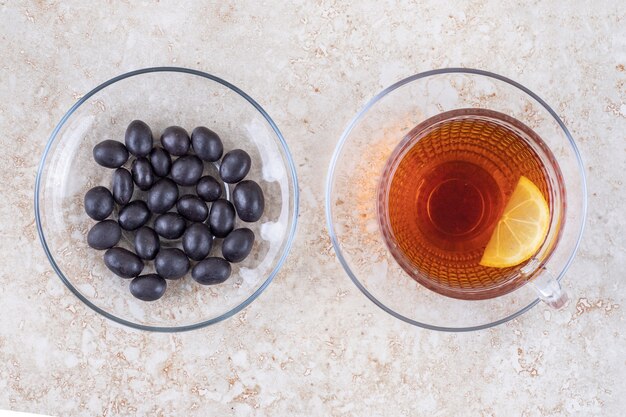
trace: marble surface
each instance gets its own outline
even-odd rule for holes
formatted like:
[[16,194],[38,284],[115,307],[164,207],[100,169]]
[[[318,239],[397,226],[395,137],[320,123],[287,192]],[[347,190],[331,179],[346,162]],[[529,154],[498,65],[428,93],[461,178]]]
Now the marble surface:
[[[119,2],[0,1],[0,155],[2,183],[0,205],[0,408],[60,416],[168,415],[455,416],[622,416],[626,407],[625,235],[626,109],[626,6],[614,0],[537,2],[499,1],[342,2],[319,1],[220,3],[155,1]],[[281,128],[295,157],[300,178],[301,210],[297,239],[285,267],[265,293],[242,313],[218,325],[183,334],[159,334],[137,331],[114,324],[85,307],[64,287],[46,260],[36,234],[33,210],[33,186],[38,161],[50,131],[68,108],[91,87],[121,72],[153,65],[186,66],[214,73],[243,88],[263,105]],[[414,328],[393,318],[368,301],[350,281],[335,258],[325,228],[323,209],[324,179],[332,151],[347,122],[366,101],[388,84],[419,71],[448,66],[478,67],[510,77],[538,92],[562,116],[584,154],[590,192],[587,228],[582,247],[565,280],[573,300],[562,312],[539,306],[514,321],[492,329],[464,334],[447,334]]]

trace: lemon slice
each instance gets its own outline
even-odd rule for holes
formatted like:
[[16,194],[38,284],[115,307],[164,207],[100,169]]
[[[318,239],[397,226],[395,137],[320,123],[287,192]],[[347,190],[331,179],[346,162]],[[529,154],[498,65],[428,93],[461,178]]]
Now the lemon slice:
[[533,256],[541,246],[548,232],[550,217],[549,207],[543,195],[537,186],[527,178],[522,176],[519,181],[499,220],[483,254],[480,265],[489,267],[502,268],[518,265]]

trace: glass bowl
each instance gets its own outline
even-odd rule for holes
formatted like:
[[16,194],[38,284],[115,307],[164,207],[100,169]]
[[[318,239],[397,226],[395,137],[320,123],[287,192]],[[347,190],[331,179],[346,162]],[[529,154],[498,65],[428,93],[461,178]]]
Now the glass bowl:
[[[587,197],[583,165],[577,148],[568,130],[553,110],[533,92],[512,80],[486,71],[458,68],[450,68],[421,73],[400,81],[384,90],[369,101],[350,123],[339,140],[330,164],[326,190],[326,215],[329,232],[336,255],[347,273],[360,290],[379,307],[397,318],[416,326],[443,331],[467,331],[488,328],[515,318],[537,304],[543,288],[556,289],[573,259],[581,238],[586,214]],[[461,109],[482,109],[501,113],[521,122],[532,129],[545,143],[552,152],[561,171],[565,205],[561,220],[558,242],[530,285],[523,285],[504,295],[494,298],[467,300],[442,295],[421,285],[400,266],[386,244],[378,222],[379,186],[386,163],[410,131],[420,124],[445,112],[462,111]],[[553,294],[547,293],[541,297],[547,301]]]
[[[81,98],[63,117],[50,136],[39,165],[35,187],[35,214],[39,237],[50,263],[62,281],[78,298],[95,311],[116,322],[139,329],[166,332],[185,331],[216,323],[237,313],[257,298],[270,283],[284,263],[294,237],[298,211],[298,188],[295,167],[285,140],[274,122],[258,103],[239,88],[213,75],[185,68],[160,67],[143,69],[120,75],[98,86]],[[167,291],[160,300],[145,303],[133,297],[128,288],[130,281],[116,276],[107,269],[102,260],[103,252],[87,247],[86,234],[95,221],[85,214],[82,200],[86,191],[97,185],[109,186],[113,171],[96,164],[92,156],[92,148],[102,140],[111,139],[123,142],[126,126],[134,119],[143,120],[151,127],[157,144],[162,131],[169,125],[181,125],[190,132],[196,126],[206,126],[219,134],[224,144],[225,151],[241,147],[252,157],[252,166],[247,178],[258,182],[265,195],[265,212],[258,222],[244,224],[255,232],[256,239],[251,255],[242,262],[233,265],[232,275],[224,284],[203,287],[188,276],[168,283]],[[124,232],[119,246],[132,249],[132,234]],[[210,256],[219,256],[219,245],[214,244]],[[205,173],[215,173],[216,167],[205,164]],[[142,274],[151,272],[152,263],[148,263]]]

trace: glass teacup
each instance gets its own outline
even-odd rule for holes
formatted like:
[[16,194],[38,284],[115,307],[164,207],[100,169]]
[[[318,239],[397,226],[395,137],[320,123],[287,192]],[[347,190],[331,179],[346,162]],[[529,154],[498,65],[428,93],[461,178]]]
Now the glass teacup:
[[[327,216],[330,235],[339,259],[357,286],[379,306],[400,319],[425,327],[443,330],[468,330],[487,327],[509,320],[536,305],[539,297],[553,307],[562,307],[568,299],[560,288],[560,281],[573,258],[581,237],[586,208],[586,189],[581,159],[572,137],[554,111],[534,93],[512,80],[483,71],[466,69],[443,69],[420,74],[398,82],[374,97],[354,119],[343,134],[332,159],[327,186]],[[470,263],[477,264],[495,232],[495,227],[522,176],[538,190],[545,200],[549,216],[537,248],[517,264],[507,267],[480,267],[472,278],[466,266],[442,270],[442,261],[451,251],[440,250],[438,261],[430,264],[414,261],[435,248],[448,249],[460,239],[430,240],[418,248],[398,239],[411,235],[402,231],[413,226],[423,232],[429,227],[455,236],[462,235],[475,244]],[[501,188],[499,203],[485,202],[486,195],[472,180],[479,177],[476,171],[460,169],[458,162],[467,158],[461,154],[464,128],[477,130],[483,144],[495,137],[493,153],[481,167]],[[416,192],[405,197],[393,194],[393,177],[403,172],[403,181],[414,183],[413,191],[427,189],[421,194]],[[424,145],[430,139],[432,143],[416,165],[404,170],[402,164],[417,144]],[[448,203],[440,213],[456,212],[470,215],[455,217],[456,223],[444,222],[431,212],[439,199]],[[436,177],[440,155],[447,164],[440,188],[424,172]],[[516,142],[507,141],[507,131],[525,145],[511,153]],[[414,219],[424,212],[433,224],[424,226]],[[402,221],[393,227],[393,210],[401,214]],[[508,161],[515,161],[522,167],[516,171]],[[445,142],[454,144],[452,153],[444,147]],[[498,168],[494,160],[506,155]],[[498,125],[476,128],[476,119],[484,125]],[[463,204],[481,210],[463,210]],[[498,180],[513,170],[507,181]],[[484,213],[491,206],[498,208],[491,213]],[[434,139],[428,137],[433,131],[440,136]],[[482,221],[492,226],[481,228]],[[475,126],[466,128],[469,120]],[[464,150],[480,154],[476,149]]]

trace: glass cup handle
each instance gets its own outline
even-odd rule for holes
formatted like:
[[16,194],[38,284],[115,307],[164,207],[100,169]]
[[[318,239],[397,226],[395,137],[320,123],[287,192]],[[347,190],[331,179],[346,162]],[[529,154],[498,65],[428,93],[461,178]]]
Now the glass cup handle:
[[560,284],[553,274],[545,268],[542,268],[541,273],[536,277],[527,283],[535,290],[535,291],[541,300],[551,307],[557,309],[564,307],[568,300],[567,293],[562,289]]

